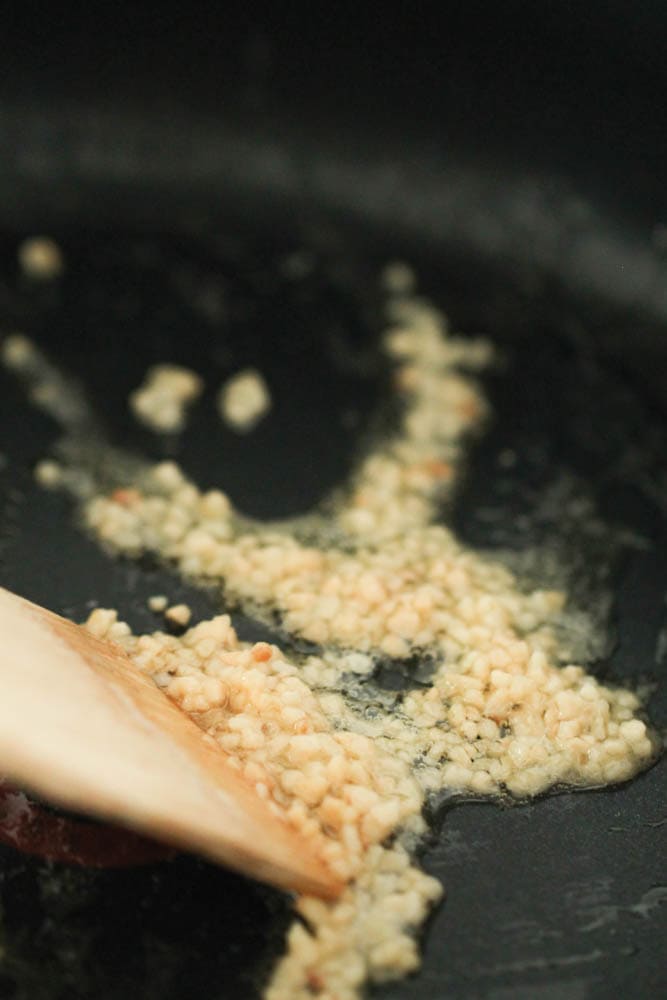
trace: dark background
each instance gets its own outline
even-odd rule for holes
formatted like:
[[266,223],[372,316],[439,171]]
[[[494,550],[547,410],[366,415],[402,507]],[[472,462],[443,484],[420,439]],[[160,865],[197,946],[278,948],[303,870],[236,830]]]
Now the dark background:
[[[665,403],[667,396],[666,16],[661,3],[506,2],[421,4],[274,8],[269,14],[238,5],[196,4],[177,12],[155,5],[96,5],[69,13],[28,4],[4,6],[0,46],[1,326],[25,328],[104,398],[112,437],[157,456],[160,447],[129,425],[123,405],[127,391],[150,360],[178,359],[219,376],[250,360],[266,371],[281,409],[243,449],[200,416],[178,456],[199,480],[222,481],[240,507],[259,516],[303,510],[345,474],[382,383],[382,371],[367,362],[378,320],[371,288],[378,266],[395,255],[415,262],[425,288],[465,332],[492,334],[507,360],[487,381],[497,420],[477,449],[454,515],[457,528],[472,544],[516,548],[555,538],[575,567],[580,600],[613,590],[613,649],[595,668],[613,678],[657,684],[650,715],[659,728],[667,723],[664,681],[666,564]],[[449,811],[423,864],[444,879],[449,897],[430,922],[420,976],[376,991],[378,996],[502,1000],[594,1000],[649,997],[665,991],[665,759],[631,785],[611,791],[553,797],[521,808],[469,805]],[[283,897],[192,859],[124,871],[97,872],[37,862],[3,847],[0,856],[0,993],[3,998],[251,996],[277,949],[288,914]],[[1,582],[74,617],[82,618],[93,599],[120,607],[137,628],[156,627],[143,606],[147,595],[163,590],[209,615],[216,604],[159,569],[111,561],[81,536],[66,500],[35,489],[30,470],[56,436],[47,419],[24,407],[16,386],[4,375],[0,384],[3,524]],[[59,293],[38,295],[22,286],[14,264],[17,240],[34,230],[52,232],[64,246],[69,270]],[[292,285],[280,278],[283,257],[304,246],[316,262],[310,278]],[[220,329],[196,312],[196,293],[213,285],[226,289]],[[521,458],[514,469],[501,469],[497,456],[511,446]]]

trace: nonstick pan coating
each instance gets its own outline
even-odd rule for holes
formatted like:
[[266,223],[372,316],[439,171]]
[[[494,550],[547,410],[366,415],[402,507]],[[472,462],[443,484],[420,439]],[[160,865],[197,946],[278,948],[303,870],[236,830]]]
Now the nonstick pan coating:
[[[285,32],[234,22],[229,43],[252,40],[246,80],[258,84],[213,117],[205,70],[180,78],[181,98],[148,113],[123,74],[106,68],[107,100],[98,81],[85,105],[86,31],[92,53],[103,43],[86,25],[68,51],[69,33],[17,34],[40,70],[3,84],[2,116],[0,317],[3,328],[27,331],[89,389],[113,439],[157,459],[167,452],[127,416],[126,397],[151,361],[185,362],[207,376],[209,393],[234,368],[252,362],[268,376],[277,405],[267,422],[242,442],[222,430],[211,405],[200,406],[175,456],[201,484],[221,484],[244,511],[262,518],[304,511],[347,474],[383,390],[383,370],[372,347],[379,323],[376,275],[386,259],[406,258],[456,328],[493,337],[504,361],[485,379],[495,418],[476,446],[452,516],[457,531],[475,546],[521,549],[552,539],[573,568],[576,597],[605,613],[604,595],[611,595],[610,642],[594,669],[625,684],[653,684],[649,716],[659,729],[667,725],[667,696],[664,681],[667,575],[667,370],[661,197],[654,170],[660,153],[658,132],[637,124],[657,78],[645,13],[635,21],[636,93],[604,115],[584,98],[568,131],[565,82],[552,77],[555,117],[541,116],[539,95],[521,99],[521,81],[540,77],[526,64],[496,78],[517,101],[513,114],[497,99],[499,122],[476,112],[478,99],[493,90],[472,57],[458,91],[468,93],[480,143],[465,143],[465,114],[456,119],[454,148],[435,138],[452,119],[442,98],[446,67],[423,70],[392,128],[363,131],[381,105],[379,81],[389,66],[374,56],[364,77],[364,45],[344,49],[364,114],[321,111],[331,59],[313,73],[313,26],[288,62]],[[518,807],[479,803],[441,807],[422,864],[445,882],[447,897],[426,928],[423,969],[416,978],[376,989],[378,997],[579,1000],[660,995],[665,989],[667,776],[664,758],[635,781],[618,789],[554,796]],[[0,845],[0,997],[45,998],[253,997],[265,979],[290,918],[283,896],[187,856],[121,867],[90,867],[100,846],[93,827],[86,827],[85,865],[48,861]],[[74,618],[83,619],[93,602],[118,608],[137,629],[156,628],[145,599],[162,591],[206,617],[219,608],[213,595],[189,587],[162,567],[111,560],[81,533],[68,499],[35,486],[31,469],[58,437],[49,419],[28,406],[17,383],[0,371],[1,583]],[[62,244],[68,265],[60,290],[27,288],[16,269],[16,246],[23,236],[45,229]],[[569,33],[553,24],[530,29],[509,3],[505,35],[507,58],[529,37],[537,60],[557,35],[566,70]],[[284,88],[263,105],[263,37],[282,68]],[[569,65],[572,94],[584,94],[594,75],[578,45]],[[74,68],[47,108],[43,96],[67,50]],[[403,113],[427,92],[439,96],[410,132]],[[611,4],[606,39],[613,52],[624,42]],[[148,62],[156,79],[170,62],[156,47]],[[534,129],[516,127],[524,140],[512,162],[512,124],[517,118]],[[255,623],[237,618],[243,638],[266,635]],[[635,122],[635,152],[615,142]],[[458,37],[474,53],[472,26],[466,22]],[[289,265],[296,251],[307,265],[297,280]],[[130,64],[140,66],[141,35],[130,46]],[[383,32],[385,51],[401,36]],[[483,51],[495,52],[489,27]]]
[[[15,274],[3,306],[12,325],[28,331],[91,391],[114,440],[159,458],[166,451],[128,418],[124,400],[149,363],[165,358],[187,363],[208,375],[211,388],[237,365],[253,363],[266,373],[277,403],[269,421],[242,443],[220,428],[212,403],[199,408],[176,456],[202,484],[223,483],[243,510],[260,517],[302,512],[345,476],[381,391],[383,373],[371,349],[378,313],[372,278],[388,247],[356,251],[351,232],[344,257],[311,248],[312,272],[305,278],[286,277],[297,244],[242,230],[200,240],[102,233],[62,234],[69,269],[60,291],[26,289]],[[539,297],[487,280],[480,289],[470,263],[459,275],[428,253],[420,262],[426,290],[447,306],[458,328],[491,332],[506,360],[487,382],[496,417],[477,448],[454,514],[458,531],[474,545],[523,548],[551,537],[576,567],[575,590],[582,601],[613,590],[615,646],[596,669],[630,683],[659,679],[656,652],[664,625],[665,519],[659,480],[665,433],[661,416],[585,332],[597,323],[624,323],[624,318],[572,300],[557,289]],[[608,996],[609,986],[630,997],[637,981],[660,983],[665,893],[658,864],[664,842],[664,765],[664,760],[625,788],[555,797],[518,807],[477,804],[441,810],[423,865],[443,878],[449,895],[428,926],[424,970],[414,982],[385,986],[382,996],[503,996],[503,990],[561,990],[549,995]],[[251,996],[277,950],[287,918],[286,901],[276,893],[186,857],[127,869],[98,871],[23,856],[1,848],[5,986],[8,996],[117,996],[122,988],[140,996],[181,997],[185,984],[215,984],[216,997]],[[165,592],[208,616],[216,606],[214,596],[189,588],[163,568],[111,560],[80,532],[69,501],[34,485],[30,470],[57,435],[48,419],[24,404],[19,387],[2,373],[3,584],[80,620],[94,602],[118,607],[137,629],[157,627],[144,602],[151,593]],[[654,723],[665,725],[665,691],[660,683],[650,706]],[[14,237],[5,240],[5,273],[12,273]],[[256,625],[241,621],[242,635],[259,636]],[[510,449],[519,457],[509,468],[502,458]]]

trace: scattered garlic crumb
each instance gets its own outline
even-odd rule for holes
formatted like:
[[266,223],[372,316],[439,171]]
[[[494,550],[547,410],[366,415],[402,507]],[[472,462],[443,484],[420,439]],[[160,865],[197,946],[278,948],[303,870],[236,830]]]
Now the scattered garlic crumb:
[[49,237],[39,236],[26,239],[20,244],[17,254],[20,267],[24,274],[33,279],[40,280],[52,280],[59,277],[64,272],[64,260],[62,252],[57,243]]
[[261,421],[271,408],[272,403],[269,388],[261,373],[254,369],[246,369],[229,378],[220,389],[217,398],[217,407],[222,420],[230,427],[240,433],[250,432]]
[[184,627],[188,625],[191,619],[192,615],[191,609],[186,604],[180,604],[169,607],[165,612],[165,619],[172,624]]
[[15,333],[5,337],[0,347],[0,362],[24,380],[30,402],[51,416],[64,427],[73,430],[85,427],[86,435],[90,435],[96,423],[94,416],[76,380],[63,376],[55,365],[49,361],[34,342],[23,333]]
[[148,600],[147,604],[150,610],[156,613],[160,613],[166,610],[168,605],[168,598],[164,595],[152,595]]
[[37,482],[45,488],[55,488],[61,485],[63,480],[63,469],[61,465],[54,461],[50,460],[43,460],[37,463],[34,472],[34,477]]
[[[86,524],[102,543],[133,557],[149,551],[176,565],[186,579],[217,584],[244,609],[280,623],[285,635],[317,645],[310,654],[238,639],[228,614],[199,623],[178,637],[161,632],[135,637],[114,611],[95,610],[86,624],[95,634],[119,641],[136,664],[216,742],[261,796],[312,844],[333,873],[350,882],[339,900],[330,903],[302,896],[281,957],[264,992],[265,1000],[358,1000],[367,981],[381,982],[411,973],[419,966],[418,931],[443,889],[411,859],[426,830],[423,805],[446,790],[524,799],[559,785],[596,786],[624,781],[652,762],[656,739],[641,719],[641,700],[632,692],[606,685],[574,663],[564,663],[557,627],[567,596],[557,591],[527,588],[502,564],[467,547],[435,518],[456,487],[470,434],[482,426],[488,407],[473,373],[488,364],[493,352],[487,341],[451,337],[444,316],[432,305],[403,291],[390,294],[383,348],[393,368],[393,383],[400,408],[396,431],[362,459],[347,488],[325,512],[310,514],[307,543],[292,525],[263,525],[240,520],[221,490],[200,491],[173,462],[163,462],[111,495],[98,494],[84,505]],[[385,659],[402,660],[426,656],[432,666],[429,682],[412,688],[408,674],[398,710],[374,683],[375,669]],[[166,618],[186,628],[191,609],[180,604],[167,610]]]
[[129,405],[135,416],[148,427],[160,433],[170,433],[182,431],[185,425],[186,408],[200,396],[203,390],[203,380],[194,372],[184,367],[170,364],[161,364],[150,367],[141,386],[129,396]]
[[400,261],[396,261],[387,264],[382,272],[381,279],[383,287],[387,292],[393,295],[408,295],[413,293],[416,286],[416,276],[413,270],[407,263]]
[[20,372],[25,370],[34,362],[38,352],[32,340],[23,334],[15,333],[5,337],[0,348],[0,358],[4,366],[9,369]]

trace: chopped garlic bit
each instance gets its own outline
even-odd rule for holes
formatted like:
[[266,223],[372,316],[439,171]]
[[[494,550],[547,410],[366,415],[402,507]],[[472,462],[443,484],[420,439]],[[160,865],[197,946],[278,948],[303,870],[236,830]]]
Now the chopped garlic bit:
[[165,612],[165,619],[172,624],[182,627],[187,626],[191,620],[192,614],[191,610],[186,604],[180,604],[169,607]]
[[150,610],[156,613],[162,612],[166,610],[168,605],[168,598],[164,595],[152,595],[148,600],[147,604]]
[[170,433],[182,431],[185,425],[186,408],[200,396],[203,390],[203,381],[197,374],[184,367],[168,364],[161,364],[150,368],[141,386],[130,395],[129,402],[130,407],[136,417],[149,428],[162,433]]
[[57,243],[49,237],[38,236],[24,240],[19,246],[17,255],[21,269],[26,276],[36,280],[52,280],[59,277],[64,270],[64,260],[62,252]]
[[34,477],[37,482],[45,488],[55,488],[61,485],[63,480],[63,471],[62,466],[55,462],[50,460],[43,460],[37,463],[34,472]]
[[385,290],[392,295],[408,295],[413,294],[416,286],[416,276],[413,270],[407,263],[400,261],[395,261],[386,265],[381,276],[382,284]]
[[269,388],[261,373],[254,369],[246,369],[229,378],[220,389],[217,398],[217,407],[222,420],[235,431],[242,433],[251,431],[267,413],[272,405]]
[[[508,793],[520,799],[562,784],[594,786],[626,780],[651,762],[655,740],[640,717],[640,700],[631,692],[604,685],[576,664],[564,666],[555,623],[566,600],[561,592],[525,588],[505,566],[468,548],[434,518],[456,485],[468,435],[483,422],[487,405],[470,372],[485,366],[492,354],[488,342],[451,337],[440,311],[409,294],[407,276],[394,273],[384,349],[394,367],[394,387],[402,405],[398,431],[362,460],[345,494],[327,514],[310,515],[308,544],[292,528],[239,522],[224,492],[201,492],[174,463],[162,463],[121,495],[97,495],[84,509],[89,528],[106,544],[131,556],[151,551],[176,564],[186,578],[217,583],[244,608],[280,620],[287,636],[319,645],[319,651],[298,655],[266,643],[240,643],[227,614],[202,622],[178,637],[161,632],[134,637],[113,612],[95,611],[87,626],[122,643],[135,663],[211,736],[270,807],[305,837],[335,874],[350,882],[339,900],[329,903],[304,896],[296,903],[299,916],[288,933],[286,950],[265,991],[266,1000],[307,1000],[312,997],[357,1000],[367,980],[380,982],[410,973],[420,965],[416,935],[443,890],[410,859],[425,830],[423,808],[426,798],[445,789],[491,796]],[[428,684],[411,688],[408,673],[399,711],[373,683],[373,673],[382,659],[405,660],[426,654],[433,668]]]

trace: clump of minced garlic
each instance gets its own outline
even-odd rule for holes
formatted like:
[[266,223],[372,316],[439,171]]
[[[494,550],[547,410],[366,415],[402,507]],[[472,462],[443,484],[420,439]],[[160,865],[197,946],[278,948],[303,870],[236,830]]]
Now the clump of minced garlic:
[[227,426],[239,433],[249,433],[266,416],[272,405],[270,390],[264,378],[258,370],[250,368],[240,371],[223,383],[217,395],[216,402],[220,417]]
[[[301,540],[297,524],[267,528],[240,521],[222,491],[200,492],[173,463],[162,463],[130,488],[94,498],[84,506],[87,524],[103,543],[134,557],[149,550],[175,563],[186,577],[223,584],[226,592],[251,611],[280,616],[285,634],[320,644],[321,653],[295,659],[273,645],[239,643],[226,615],[195,626],[179,638],[161,633],[136,638],[111,612],[95,611],[88,627],[121,642],[139,667],[216,739],[260,795],[306,836],[314,837],[332,870],[351,881],[340,900],[331,904],[303,897],[282,957],[265,992],[269,1000],[313,997],[354,1000],[366,981],[396,978],[418,967],[415,933],[440,893],[440,886],[413,864],[410,854],[424,829],[422,809],[426,796],[448,789],[487,794],[535,795],[557,785],[598,785],[627,779],[648,763],[655,751],[634,693],[604,685],[579,666],[566,661],[553,626],[566,598],[559,591],[523,590],[507,567],[462,545],[447,528],[432,523],[455,484],[467,436],[485,416],[485,401],[469,372],[489,362],[489,344],[450,337],[442,314],[413,295],[404,275],[393,276],[383,348],[394,365],[394,385],[403,405],[398,431],[364,459],[334,511],[308,517],[309,535],[321,516],[321,544]],[[379,658],[399,659],[427,653],[434,664],[429,686],[406,690],[394,708],[386,709],[371,676]]]
[[171,364],[158,364],[149,369],[141,385],[130,394],[129,401],[130,408],[136,417],[149,428],[160,433],[171,433],[183,431],[185,424],[187,407],[199,397],[203,390],[203,382],[199,375],[184,367]]

